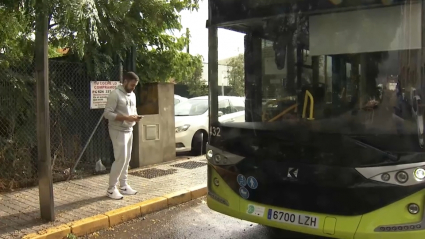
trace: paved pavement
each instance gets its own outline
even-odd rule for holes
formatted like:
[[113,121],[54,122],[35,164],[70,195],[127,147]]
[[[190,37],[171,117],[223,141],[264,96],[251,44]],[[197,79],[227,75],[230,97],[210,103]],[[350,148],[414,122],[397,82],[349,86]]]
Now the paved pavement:
[[[38,188],[31,188],[5,194],[0,194],[0,239],[19,238],[27,234],[39,231],[51,226],[55,226],[92,216],[152,198],[201,184],[205,184],[207,180],[206,163],[205,156],[191,158],[187,157],[177,157],[181,160],[174,161],[167,163],[139,169],[131,170],[130,173],[135,173],[142,176],[129,175],[129,184],[140,193],[134,196],[128,196],[121,200],[112,200],[106,197],[106,190],[108,179],[108,174],[66,182],[54,183],[55,207],[56,221],[52,223],[43,222],[40,218],[39,213],[39,203]],[[171,165],[188,162],[189,169]],[[159,176],[163,174],[169,174],[167,175]]]
[[97,232],[85,237],[79,237],[82,239],[89,239],[100,238],[104,239],[111,238],[142,239],[213,239],[225,238],[228,239],[288,239],[304,238],[305,239],[322,238],[309,235],[269,228],[261,225],[229,217],[211,210],[207,206],[204,197],[181,205],[149,215],[143,218],[139,218],[134,220],[103,231]]

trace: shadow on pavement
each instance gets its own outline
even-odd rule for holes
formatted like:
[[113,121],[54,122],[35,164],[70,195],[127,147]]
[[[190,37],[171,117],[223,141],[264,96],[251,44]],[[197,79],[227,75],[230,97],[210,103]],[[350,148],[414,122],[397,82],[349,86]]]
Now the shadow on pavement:
[[112,230],[105,230],[79,238],[92,239],[100,238],[105,239],[119,238],[134,239],[150,239],[154,238],[163,239],[178,239],[182,238],[189,239],[220,239],[224,238],[235,239],[296,239],[300,238],[309,239],[318,239],[324,237],[319,237],[271,228],[227,216],[211,210],[206,206],[205,197],[155,213],[118,225]]
[[[12,214],[5,216],[0,216],[0,238],[7,235],[15,232],[19,233],[19,231],[28,229],[30,228],[44,225],[45,226],[51,226],[51,224],[41,219],[39,210],[36,210],[25,213]],[[55,207],[55,213],[56,215],[62,211],[68,211],[77,209],[82,206],[96,202],[108,200],[113,200],[104,196],[96,197],[78,201],[67,204],[60,205]],[[61,223],[60,221],[55,223]],[[25,230],[25,234],[27,233]],[[0,205],[1,206],[5,205]]]
[[189,152],[176,152],[176,157],[193,157],[193,155]]
[[190,159],[193,158],[204,157],[205,159],[205,155],[201,155],[197,156],[194,155],[190,152],[176,152],[176,160]]

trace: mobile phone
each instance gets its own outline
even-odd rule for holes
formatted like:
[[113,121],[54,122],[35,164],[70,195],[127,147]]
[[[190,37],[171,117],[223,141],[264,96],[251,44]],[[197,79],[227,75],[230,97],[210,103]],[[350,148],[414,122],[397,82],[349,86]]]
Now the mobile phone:
[[145,116],[140,115],[136,116],[140,119],[144,117]]

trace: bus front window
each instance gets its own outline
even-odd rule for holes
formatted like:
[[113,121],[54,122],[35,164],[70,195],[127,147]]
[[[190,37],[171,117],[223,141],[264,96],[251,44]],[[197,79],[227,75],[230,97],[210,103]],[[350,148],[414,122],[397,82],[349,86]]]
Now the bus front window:
[[[246,33],[244,42],[245,46],[244,58],[245,80],[245,122],[222,122],[221,127],[250,129],[257,137],[246,137],[233,144],[222,145],[235,153],[247,154],[242,150],[244,140],[253,141],[258,141],[258,148],[266,149],[273,146],[283,149],[278,151],[264,150],[267,154],[277,158],[279,154],[285,154],[283,148],[296,145],[298,150],[306,150],[317,154],[301,159],[295,152],[292,160],[304,161],[317,164],[321,160],[311,160],[322,155],[331,155],[324,159],[332,164],[347,165],[390,164],[394,159],[403,160],[403,155],[412,152],[422,152],[424,146],[422,108],[419,100],[423,96],[420,61],[422,45],[421,30],[421,2],[412,1],[405,5],[397,1],[387,4],[368,6],[357,3],[357,8],[347,5],[335,6],[331,12],[325,5],[311,1],[303,1],[299,3],[283,4],[283,14],[255,19],[225,27],[228,29]],[[259,136],[260,130],[280,132],[275,135]],[[413,157],[408,157],[410,162],[421,159]],[[358,153],[346,155],[351,149]],[[251,15],[263,13],[252,10]],[[212,138],[211,145],[217,144]],[[363,145],[358,151],[359,143]]]

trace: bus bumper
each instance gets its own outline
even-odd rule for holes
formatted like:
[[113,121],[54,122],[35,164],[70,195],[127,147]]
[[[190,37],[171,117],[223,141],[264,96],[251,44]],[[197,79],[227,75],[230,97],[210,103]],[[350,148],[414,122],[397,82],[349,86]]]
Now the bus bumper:
[[[425,216],[424,212],[425,204],[425,190],[422,190],[403,199],[384,207],[366,214],[357,216],[348,216],[330,215],[300,211],[283,208],[269,206],[249,201],[242,198],[232,190],[214,169],[214,168],[208,165],[208,186],[207,205],[213,210],[227,215],[267,226],[308,234],[333,238],[368,239],[401,239],[425,238]],[[272,215],[276,210],[292,216],[297,220],[287,222],[274,220]],[[306,226],[297,219],[300,215],[308,215],[304,218],[314,218],[314,226],[310,225]],[[412,214],[408,212],[407,207],[410,203],[415,203],[419,205],[420,211],[416,214]]]

